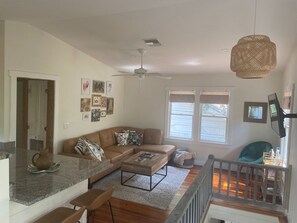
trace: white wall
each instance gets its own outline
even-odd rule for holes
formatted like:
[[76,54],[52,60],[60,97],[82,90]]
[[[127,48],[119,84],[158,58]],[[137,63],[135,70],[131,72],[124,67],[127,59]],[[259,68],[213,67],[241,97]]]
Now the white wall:
[[1,90],[2,89],[4,89],[4,21],[0,21],[0,142],[3,141],[4,131],[4,90]]
[[[30,25],[26,24],[9,21],[5,21],[5,52],[4,89],[0,89],[4,92],[4,118],[3,123],[0,123],[3,128],[3,132],[0,137],[1,141],[8,141],[15,140],[11,138],[10,129],[14,130],[15,126],[11,126],[10,121],[10,99],[11,101],[9,71],[14,70],[44,74],[55,75],[59,76],[59,82],[58,111],[55,115],[55,119],[58,119],[58,148],[55,148],[56,153],[61,147],[61,142],[67,138],[76,136],[112,126],[121,125],[121,121],[123,116],[124,86],[122,78],[114,78],[110,76],[116,72],[114,70],[62,41]],[[105,81],[109,80],[113,82],[113,95],[115,99],[115,103],[114,114],[101,119],[100,122],[90,122],[82,121],[82,114],[80,110],[81,87],[81,78],[88,78],[94,80],[98,80]],[[70,122],[68,129],[63,128],[63,122]]]
[[279,138],[272,130],[270,124],[269,115],[266,124],[251,123],[243,122],[243,107],[245,101],[256,102],[267,102],[267,97],[270,93],[277,92],[281,92],[281,88],[282,76],[274,74],[263,79],[253,80],[244,80],[236,78],[234,73],[231,72],[226,74],[197,75],[178,77],[174,76],[172,80],[164,80],[156,78],[147,78],[140,81],[136,78],[126,78],[125,85],[125,123],[135,126],[147,128],[148,127],[165,129],[166,88],[172,86],[207,87],[232,87],[231,104],[231,112],[230,116],[231,120],[230,127],[231,141],[231,145],[218,145],[194,142],[177,141],[166,139],[166,142],[175,144],[181,147],[189,148],[197,153],[196,163],[203,164],[207,158],[209,154],[214,154],[216,158],[237,159],[240,151],[245,145],[251,142],[259,140],[264,140],[270,142],[275,146],[279,145]]
[[[297,169],[296,165],[297,161],[297,136],[296,138],[297,132],[297,119],[292,119],[291,136],[290,146],[289,151],[289,162],[292,166],[292,170],[291,189],[290,198],[289,209],[288,218],[289,222],[293,222],[291,223],[297,222],[297,214],[296,210],[297,202],[297,190],[295,189],[297,184]],[[297,86],[297,45],[293,51],[293,52],[284,74],[284,83],[283,83],[285,87],[294,84]],[[292,113],[297,113],[297,97],[295,92],[295,94],[293,102],[293,106]],[[296,92],[296,88],[295,91]]]

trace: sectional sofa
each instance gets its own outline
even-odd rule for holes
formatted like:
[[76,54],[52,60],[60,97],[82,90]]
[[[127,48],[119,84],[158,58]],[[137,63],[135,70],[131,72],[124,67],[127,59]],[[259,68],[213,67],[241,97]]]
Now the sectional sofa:
[[[79,138],[85,138],[101,146],[104,151],[105,156],[101,162],[109,162],[113,164],[113,166],[105,171],[97,175],[93,176],[89,179],[89,184],[90,186],[97,181],[103,177],[117,169],[121,166],[121,162],[129,157],[135,153],[142,151],[147,151],[152,152],[163,153],[167,155],[169,160],[172,156],[175,150],[175,145],[162,145],[163,138],[163,134],[162,130],[158,129],[143,129],[124,126],[120,127],[114,127],[98,131],[92,133],[69,139],[65,140],[63,144],[63,148],[61,154],[74,157],[85,159],[95,159],[91,156],[80,155],[76,152],[75,147],[77,143]],[[142,141],[140,145],[131,144],[125,145],[119,145],[115,133],[119,133],[125,131],[129,131],[136,132],[143,136]]]

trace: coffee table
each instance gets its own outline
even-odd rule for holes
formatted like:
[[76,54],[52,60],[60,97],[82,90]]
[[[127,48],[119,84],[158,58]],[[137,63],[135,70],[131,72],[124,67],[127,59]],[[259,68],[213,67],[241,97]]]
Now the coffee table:
[[[155,153],[149,152],[143,152],[143,151],[135,154],[122,162],[121,167],[121,184],[127,186],[144,190],[148,191],[152,191],[167,175],[167,165],[168,159],[166,154]],[[148,189],[136,186],[126,184],[129,180],[133,178],[136,174],[141,175],[148,176],[150,179],[150,184]],[[152,185],[152,179],[154,174],[159,175],[163,176],[162,177],[155,185]],[[125,172],[130,173],[134,174],[133,175],[124,180],[123,176]],[[165,168],[165,174],[161,173],[158,173],[158,171],[163,168]]]

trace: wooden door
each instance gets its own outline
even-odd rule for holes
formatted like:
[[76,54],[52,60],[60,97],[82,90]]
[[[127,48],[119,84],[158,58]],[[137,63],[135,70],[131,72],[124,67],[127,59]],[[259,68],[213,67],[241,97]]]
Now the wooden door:
[[54,99],[55,101],[54,95],[55,89],[55,85],[54,81],[48,81],[47,96],[47,117],[46,136],[46,147],[49,151],[49,152],[53,153],[53,143],[54,125]]
[[28,149],[28,128],[29,130],[28,121],[28,79],[22,78],[18,78],[17,81],[17,87],[18,85],[17,92],[17,128],[16,137],[17,135],[16,146],[17,148]]

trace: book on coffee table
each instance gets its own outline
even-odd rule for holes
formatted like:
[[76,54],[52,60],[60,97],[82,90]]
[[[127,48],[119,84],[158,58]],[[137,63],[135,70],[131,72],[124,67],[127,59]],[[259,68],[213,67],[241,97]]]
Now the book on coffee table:
[[142,158],[146,158],[150,159],[154,157],[156,155],[148,152],[144,152],[146,153],[143,153],[138,157]]

